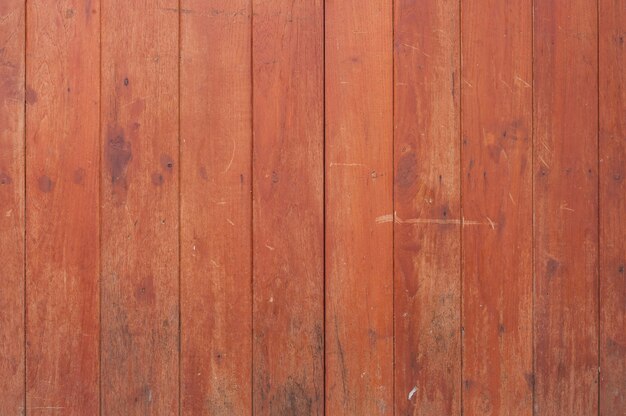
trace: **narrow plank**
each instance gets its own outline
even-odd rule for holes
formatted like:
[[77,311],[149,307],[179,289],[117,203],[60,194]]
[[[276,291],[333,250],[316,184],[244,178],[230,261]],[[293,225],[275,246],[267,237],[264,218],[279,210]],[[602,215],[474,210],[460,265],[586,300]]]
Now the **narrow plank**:
[[386,415],[393,413],[393,223],[393,87],[392,0],[355,1],[326,1],[326,347],[326,409],[329,414]]
[[598,413],[598,252],[598,173],[597,2],[592,0],[573,0],[568,2],[535,2],[534,9],[534,223],[535,295],[534,330],[536,383],[535,388],[535,413],[549,415],[564,414],[589,415]]
[[462,200],[463,220],[462,243],[463,303],[463,415],[532,414],[533,363],[532,322],[532,76],[532,2],[528,0],[499,1],[495,0],[461,1],[462,70],[461,89],[462,135]]
[[99,398],[99,141],[99,2],[69,1],[50,7],[49,1],[34,0],[27,2],[26,142],[26,186],[27,192],[26,263],[26,405],[28,414],[53,414],[76,415],[97,414]]
[[460,297],[460,150],[459,71],[460,67],[459,2],[396,0],[394,11],[395,94],[394,117],[395,123],[394,154],[395,170],[394,197],[397,220],[394,226],[395,292],[395,414],[460,415],[461,380]]
[[600,175],[599,179],[600,205],[600,363],[600,415],[626,415],[626,245],[623,238],[626,234],[626,220],[624,216],[626,209],[626,73],[626,55],[624,46],[626,35],[626,5],[623,0],[599,0],[599,105]]
[[184,0],[181,4],[181,298],[182,363],[181,374],[182,414],[237,415],[251,414],[251,339],[252,332],[251,295],[251,58],[250,2],[246,0]]
[[323,158],[323,0],[253,0],[253,129],[254,133],[253,170],[253,301],[254,305],[253,326],[253,391],[254,413],[259,415],[292,414],[323,415],[323,353],[324,349],[323,272],[324,265],[323,180],[324,175]]
[[102,118],[101,139],[103,168],[101,181],[102,205],[102,413],[116,415],[139,414],[177,414],[179,410],[179,225],[178,50],[179,15],[177,0],[134,2],[115,0],[102,3]]
[[21,0],[7,0],[0,3],[0,263],[2,267],[0,274],[0,284],[2,288],[0,292],[0,414],[19,414],[24,405],[24,227],[24,81],[25,59],[25,3]]

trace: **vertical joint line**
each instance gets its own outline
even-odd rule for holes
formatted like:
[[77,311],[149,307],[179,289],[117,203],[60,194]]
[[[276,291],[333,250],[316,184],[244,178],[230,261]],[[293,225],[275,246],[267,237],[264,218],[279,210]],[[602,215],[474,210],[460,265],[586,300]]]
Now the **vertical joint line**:
[[102,149],[103,145],[102,140],[102,19],[102,4],[100,1],[99,6],[99,46],[99,97],[98,104],[99,108],[98,119],[98,159],[99,163],[98,170],[98,239],[99,243],[98,252],[98,267],[99,271],[98,276],[98,319],[99,323],[98,334],[98,365],[99,381],[98,379],[99,414],[103,414],[102,379],[103,381],[102,372],[102,301],[102,287],[103,283],[102,270],[102,183],[102,177],[101,170],[103,165],[102,160],[103,155]]
[[178,75],[178,116],[178,209],[178,414],[182,415],[182,301],[182,271],[181,267],[182,239],[182,188],[182,168],[181,123],[181,72],[182,50],[182,40],[181,36],[182,30],[182,0],[178,0]]
[[462,61],[462,0],[459,0],[458,9],[458,46],[459,88],[459,177],[459,200],[461,217],[459,235],[459,267],[460,289],[459,295],[460,355],[460,414],[464,415],[463,403],[464,405],[463,378],[464,363],[463,356],[464,335],[463,310],[463,302],[464,298],[463,293],[464,288],[463,281],[464,274],[463,271],[463,231],[464,225],[463,202],[463,126],[462,107],[463,89],[462,72],[463,68]]
[[24,0],[24,32],[23,37],[24,41],[23,88],[23,146],[23,194],[24,198],[23,203],[23,228],[22,232],[23,238],[22,246],[23,252],[23,268],[22,272],[23,284],[23,351],[23,403],[24,415],[27,414],[27,355],[26,347],[27,343],[27,251],[26,233],[27,225],[27,188],[26,186],[27,176],[27,107],[25,98],[27,83],[27,35],[28,21],[27,17],[28,1]]

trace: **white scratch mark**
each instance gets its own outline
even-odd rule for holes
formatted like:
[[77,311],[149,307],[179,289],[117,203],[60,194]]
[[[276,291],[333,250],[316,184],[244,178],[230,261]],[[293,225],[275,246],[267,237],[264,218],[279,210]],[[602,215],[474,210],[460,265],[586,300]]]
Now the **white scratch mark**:
[[513,91],[512,87],[501,78],[500,77],[499,81],[508,88],[511,92]]
[[523,84],[525,87],[530,88],[531,88],[531,86],[528,82],[516,75],[515,74],[515,79]]
[[234,222],[227,218],[226,220],[229,224],[233,226],[235,225]]
[[418,389],[417,386],[414,386],[412,390],[409,392],[408,396],[408,400],[410,401],[416,393]]
[[510,192],[508,194],[511,201],[515,206],[516,204]]
[[12,214],[12,209],[9,209],[5,214],[6,217],[10,217]]
[[342,163],[330,162],[329,167],[361,167],[366,165],[359,163]]
[[560,209],[563,210],[573,212],[575,212],[574,209],[568,207],[568,206],[567,202],[563,201],[560,206]]
[[376,219],[376,223],[379,224],[383,223],[392,222],[394,217],[393,214],[385,214],[387,215],[378,216]]
[[548,168],[550,168],[549,164],[545,161],[541,155],[538,156],[538,157],[541,163],[542,163]]
[[468,80],[463,79],[463,83],[465,83],[467,85],[471,88],[473,88],[473,85],[467,81]]
[[462,219],[432,219],[422,218],[402,219],[396,215],[394,220],[393,214],[387,214],[385,215],[379,216],[375,219],[377,224],[382,224],[391,222],[395,222],[397,224],[426,224],[449,225],[461,225],[465,226],[476,225],[489,225],[494,230],[497,223],[493,222],[487,216],[488,222],[484,222]]
[[274,251],[275,249],[275,247],[273,247],[267,244],[265,244],[265,245],[269,250]]
[[215,261],[214,260],[210,260],[210,261],[214,267],[219,267],[218,263]]
[[228,164],[224,170],[223,169],[222,174],[227,173],[230,168],[231,167],[234,160],[236,148],[236,141],[234,140],[232,140],[232,144],[233,144],[232,148],[232,152],[230,160]]

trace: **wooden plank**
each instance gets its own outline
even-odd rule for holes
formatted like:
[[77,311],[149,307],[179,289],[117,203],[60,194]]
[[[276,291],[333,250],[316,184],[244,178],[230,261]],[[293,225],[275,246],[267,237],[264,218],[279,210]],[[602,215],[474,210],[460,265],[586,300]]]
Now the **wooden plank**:
[[5,0],[0,5],[0,263],[2,267],[0,273],[0,365],[0,414],[17,414],[24,405],[24,254],[24,82],[25,58],[25,3],[21,0]]
[[461,89],[462,135],[462,198],[463,220],[462,243],[463,302],[463,415],[532,414],[533,365],[532,320],[532,90],[532,2],[528,0],[499,1],[495,0],[463,1],[461,5],[462,69]]
[[359,1],[347,0],[326,2],[326,336],[326,409],[329,414],[384,415],[393,414],[393,191],[393,87],[392,0]]
[[395,288],[395,414],[421,414],[460,415],[461,382],[460,295],[460,150],[459,71],[460,67],[459,2],[396,0],[394,12],[395,91],[394,117],[395,121],[394,156],[395,167],[394,202],[397,219],[394,228]]
[[179,16],[177,0],[134,2],[115,0],[102,3],[102,126],[101,130],[102,162],[102,413],[118,415],[135,414],[177,414],[179,410],[179,202],[178,46]]
[[99,52],[100,21],[98,1],[87,2],[74,0],[50,7],[49,1],[33,0],[27,3],[26,146],[26,213],[27,217],[26,238],[27,263],[26,268],[26,406],[28,414],[53,414],[76,415],[97,414],[99,398],[99,105]]
[[250,2],[246,0],[184,0],[181,4],[181,313],[182,348],[181,377],[182,414],[241,415],[251,413],[251,337],[252,333],[251,298],[251,66],[250,58],[251,44]]
[[323,415],[323,353],[324,349],[323,288],[323,237],[324,233],[323,210],[323,144],[323,0],[253,0],[253,129],[254,133],[253,158],[253,299],[254,305],[253,364],[253,390],[254,414],[292,414]]
[[574,0],[567,2],[534,2],[534,173],[535,243],[534,247],[535,271],[535,314],[534,331],[536,384],[535,389],[535,413],[540,414],[592,415],[598,412],[598,276],[597,272],[598,214],[597,20],[597,2],[590,0]]
[[626,70],[625,40],[626,36],[626,5],[623,0],[599,0],[599,139],[600,175],[599,179],[600,205],[600,365],[600,415],[626,415],[626,245],[623,238],[626,234],[626,182]]

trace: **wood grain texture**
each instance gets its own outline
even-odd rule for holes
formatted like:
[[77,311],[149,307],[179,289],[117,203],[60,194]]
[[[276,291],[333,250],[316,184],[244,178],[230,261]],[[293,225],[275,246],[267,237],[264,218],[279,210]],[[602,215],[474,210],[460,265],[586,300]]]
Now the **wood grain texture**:
[[26,266],[26,410],[28,414],[86,415],[98,413],[99,391],[99,173],[99,3],[75,0],[51,4],[47,1],[34,0],[27,3],[26,143],[26,185],[27,189]]
[[392,0],[376,0],[365,2],[328,0],[326,5],[326,409],[328,414],[373,415],[393,414],[393,221],[393,114],[393,87]]
[[253,129],[254,133],[253,156],[253,299],[254,305],[253,364],[253,391],[254,413],[260,415],[304,414],[323,415],[324,367],[324,284],[323,149],[324,144],[323,123],[323,2],[319,0],[253,0]]
[[25,8],[23,0],[5,0],[0,5],[0,262],[2,266],[0,272],[0,360],[0,414],[17,415],[24,406],[24,244],[24,95],[25,45]]
[[599,0],[599,139],[600,175],[599,179],[600,205],[600,367],[600,415],[607,416],[626,414],[626,245],[624,239],[626,232],[626,183],[626,54],[625,50],[626,26],[626,5],[623,0]]
[[133,2],[115,0],[102,3],[102,125],[101,133],[102,157],[102,328],[102,413],[109,415],[148,414],[177,414],[179,406],[179,202],[178,47],[179,12],[177,0]]
[[395,413],[400,414],[459,415],[461,394],[460,303],[460,186],[459,75],[460,71],[459,2],[395,0],[394,65],[395,74],[394,135],[395,171],[394,194],[396,218],[394,233],[395,283]]
[[543,415],[590,415],[598,413],[598,213],[597,20],[597,2],[590,0],[574,0],[569,2],[535,2],[534,19],[534,223],[535,294],[534,331],[536,382],[535,413]]
[[482,0],[478,1],[463,1],[461,5],[462,69],[461,89],[462,135],[462,198],[463,220],[462,243],[463,303],[463,415],[532,415],[533,368],[532,317],[532,69],[532,2],[528,0],[501,1]]
[[251,26],[250,1],[215,0],[211,1],[186,0],[181,3],[181,212],[181,311],[182,351],[181,374],[182,414],[242,415],[251,413],[251,347],[252,324],[251,305],[251,76]]

